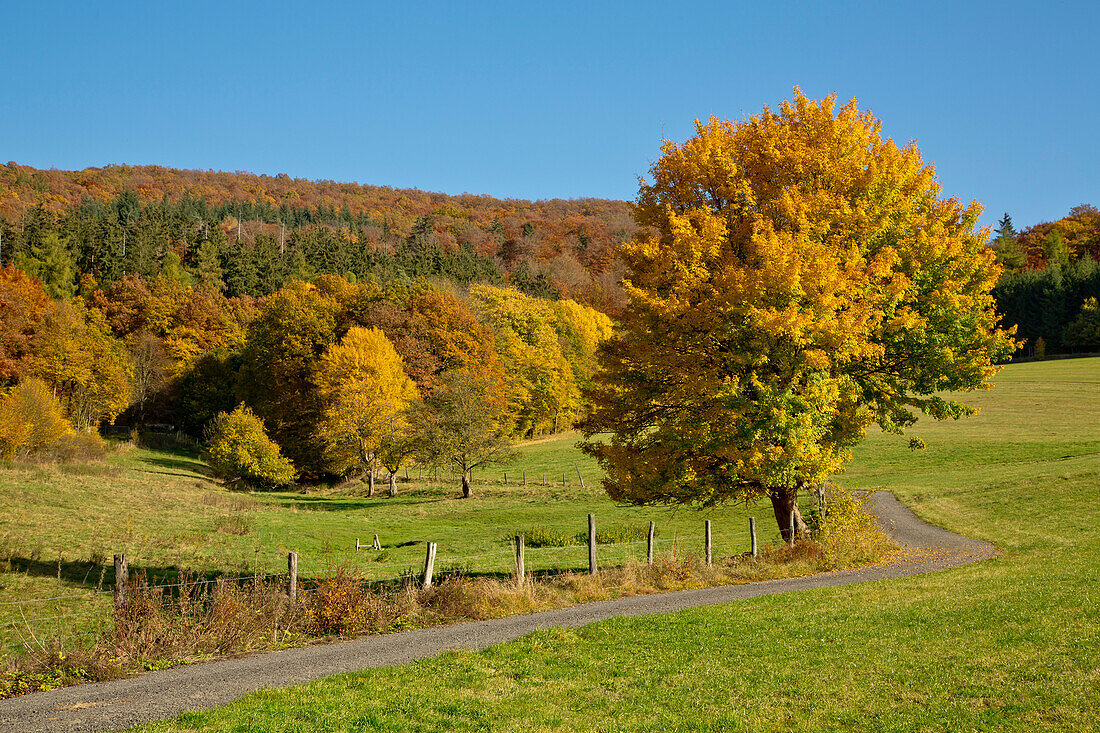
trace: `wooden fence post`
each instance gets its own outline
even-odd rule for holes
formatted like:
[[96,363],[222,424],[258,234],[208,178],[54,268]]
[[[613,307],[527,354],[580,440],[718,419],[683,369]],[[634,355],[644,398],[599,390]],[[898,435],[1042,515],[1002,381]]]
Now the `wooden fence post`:
[[654,557],[655,522],[650,520],[647,545],[647,564],[652,565]]
[[360,541],[358,537],[356,537],[355,544],[355,549],[358,553],[359,550],[364,548],[365,547],[360,544]]
[[525,577],[525,560],[524,556],[525,546],[525,539],[523,534],[515,536],[516,564],[516,569],[517,585],[523,586]]
[[436,543],[432,542],[428,542],[427,547],[424,571],[422,585],[425,590],[432,585],[432,578],[434,567],[434,562],[436,554]]
[[567,484],[567,476],[566,472],[563,472],[563,476],[562,485],[564,488]]
[[522,471],[522,483],[525,488],[527,485],[526,475],[526,471]]
[[578,465],[575,463],[575,468],[581,488],[584,489],[585,487],[583,477],[580,470]]
[[116,603],[120,603],[124,602],[128,585],[128,570],[127,561],[125,553],[114,555],[115,583],[115,597]]
[[503,475],[504,477],[504,485],[507,485],[507,472],[505,471]]
[[791,511],[789,517],[789,547],[794,547],[795,543],[795,516],[793,511]]
[[595,515],[589,512],[588,517],[589,530],[588,535],[589,567],[589,572],[593,575],[597,573],[596,546],[596,534]]
[[288,552],[288,568],[287,595],[292,603],[296,602],[297,590],[297,561],[298,557],[296,552]]
[[754,559],[758,557],[758,550],[756,528],[755,517],[749,517],[749,524],[751,540],[751,554]]
[[382,549],[379,538],[377,533],[375,533],[373,539],[372,550],[380,550]]
[[706,565],[711,568],[712,564],[712,543],[711,520],[705,520],[705,551]]

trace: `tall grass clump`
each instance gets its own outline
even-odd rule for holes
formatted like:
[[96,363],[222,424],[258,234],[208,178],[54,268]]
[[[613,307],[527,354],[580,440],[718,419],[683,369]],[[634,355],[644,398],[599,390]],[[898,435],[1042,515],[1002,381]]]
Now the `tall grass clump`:
[[[535,548],[548,547],[564,547],[576,543],[576,539],[572,534],[544,526],[536,526],[528,530],[521,532],[524,536],[524,542],[527,547]],[[512,535],[508,535],[506,541],[512,541]]]
[[822,554],[826,569],[834,569],[873,562],[885,555],[892,547],[891,541],[879,528],[862,500],[832,485],[826,492],[826,511],[815,534],[816,543]]

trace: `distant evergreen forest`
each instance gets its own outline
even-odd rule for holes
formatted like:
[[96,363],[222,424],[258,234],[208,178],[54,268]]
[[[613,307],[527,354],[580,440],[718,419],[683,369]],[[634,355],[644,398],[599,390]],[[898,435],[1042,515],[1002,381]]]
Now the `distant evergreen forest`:
[[1096,206],[1082,205],[1073,208],[1067,216],[1054,222],[1042,223],[1017,232],[1009,215],[1005,214],[1000,221],[991,244],[1005,270],[994,292],[999,311],[1003,314],[1005,323],[1017,325],[1017,338],[1025,341],[1018,355],[1042,357],[1048,354],[1100,351],[1100,214]]

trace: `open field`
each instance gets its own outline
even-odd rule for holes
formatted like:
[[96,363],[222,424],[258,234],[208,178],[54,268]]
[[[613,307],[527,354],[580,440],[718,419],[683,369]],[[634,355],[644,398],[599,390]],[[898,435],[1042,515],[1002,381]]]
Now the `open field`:
[[[0,643],[11,649],[48,638],[88,632],[101,622],[110,603],[114,553],[126,551],[132,576],[144,571],[153,583],[177,581],[181,568],[202,575],[217,573],[230,577],[285,573],[287,551],[299,552],[299,574],[308,577],[330,572],[335,566],[353,566],[371,578],[388,579],[422,568],[425,539],[438,542],[437,570],[460,569],[475,573],[508,573],[514,565],[507,537],[542,526],[575,545],[577,535],[587,531],[587,513],[596,512],[599,530],[628,529],[640,541],[601,548],[601,565],[622,564],[626,556],[645,557],[644,533],[651,519],[658,523],[657,549],[664,552],[674,545],[701,551],[704,519],[712,519],[716,556],[734,555],[749,549],[747,516],[757,515],[760,541],[779,537],[769,505],[724,507],[710,510],[617,507],[601,493],[599,468],[575,449],[579,434],[567,434],[523,445],[512,464],[475,472],[475,497],[461,500],[458,477],[440,476],[438,481],[412,467],[396,498],[385,497],[386,481],[379,479],[377,496],[368,499],[360,481],[308,492],[229,492],[210,479],[204,463],[187,454],[137,449],[124,450],[100,463],[73,466],[21,465],[0,468],[0,499],[8,509],[0,518]],[[527,549],[527,570],[587,567],[587,549],[576,546]],[[355,552],[356,539],[368,546],[377,532],[384,550]],[[583,489],[577,479],[578,468],[586,483]]]
[[1014,365],[998,376],[996,389],[970,398],[983,412],[959,423],[922,423],[914,433],[928,442],[925,451],[910,452],[904,439],[873,434],[859,450],[845,481],[850,487],[889,487],[927,520],[1000,546],[1000,557],[983,563],[901,580],[764,598],[659,617],[611,620],[574,631],[546,631],[478,653],[458,652],[411,665],[342,676],[295,688],[257,693],[219,711],[186,714],[176,722],[142,727],[143,731],[182,730],[320,731],[325,730],[774,730],[959,731],[1098,730],[1096,710],[1100,703],[1100,527],[1100,359]]

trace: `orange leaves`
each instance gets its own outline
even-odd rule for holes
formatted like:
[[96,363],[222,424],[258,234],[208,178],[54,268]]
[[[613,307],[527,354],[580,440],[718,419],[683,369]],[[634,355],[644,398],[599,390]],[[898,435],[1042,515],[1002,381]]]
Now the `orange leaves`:
[[39,281],[26,275],[10,264],[0,269],[0,385],[16,380],[28,371],[34,333],[40,325],[49,301]]

